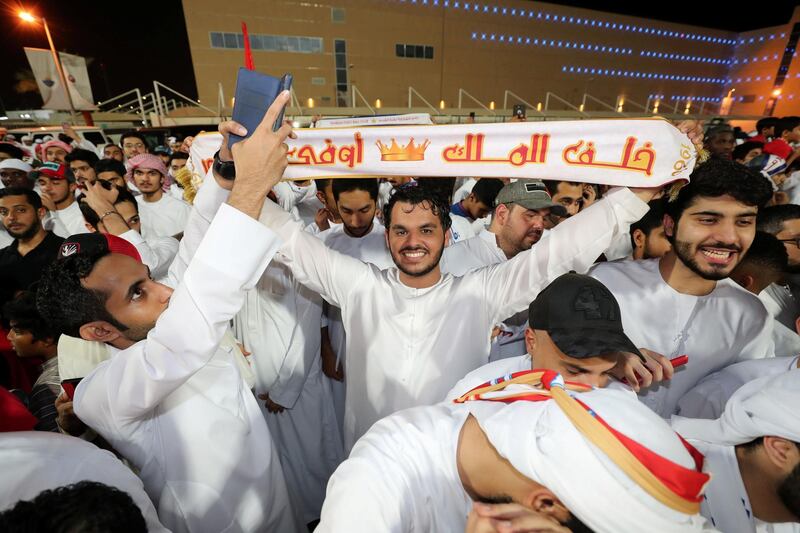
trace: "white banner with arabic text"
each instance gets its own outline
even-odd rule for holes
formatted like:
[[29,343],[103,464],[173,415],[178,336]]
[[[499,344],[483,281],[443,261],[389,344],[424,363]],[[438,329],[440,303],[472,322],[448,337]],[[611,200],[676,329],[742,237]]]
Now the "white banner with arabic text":
[[[611,119],[605,120],[416,126],[358,127],[331,129],[297,129],[297,139],[289,139],[289,165],[284,178],[292,180],[338,177],[386,176],[449,177],[456,176],[555,179],[617,186],[654,187],[689,178],[696,160],[696,150],[688,138],[670,123],[661,119]],[[205,134],[197,137],[192,146],[192,163],[196,173],[205,174],[221,141],[220,134]]]

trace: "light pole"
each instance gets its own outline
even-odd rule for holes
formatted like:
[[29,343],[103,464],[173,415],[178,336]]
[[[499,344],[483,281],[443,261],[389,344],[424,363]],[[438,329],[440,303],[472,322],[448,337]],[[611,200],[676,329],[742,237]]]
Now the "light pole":
[[75,121],[75,111],[73,102],[69,90],[66,77],[59,57],[53,42],[46,20],[42,17],[37,17],[28,12],[20,12],[19,17],[23,20],[30,23],[36,23],[37,21],[41,21],[45,31],[56,68],[69,106],[71,119],[74,124]]

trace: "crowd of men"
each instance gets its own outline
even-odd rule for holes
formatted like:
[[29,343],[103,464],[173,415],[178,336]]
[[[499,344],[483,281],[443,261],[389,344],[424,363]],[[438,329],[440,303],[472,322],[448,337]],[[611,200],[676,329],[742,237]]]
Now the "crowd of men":
[[800,117],[764,118],[751,137],[725,124],[678,123],[700,155],[689,182],[678,191],[601,186],[570,180],[392,177],[283,181],[291,126],[271,128],[289,96],[283,93],[248,138],[228,148],[228,136],[248,134],[235,122],[220,123],[222,142],[207,175],[197,185],[186,167],[192,139],[156,149],[139,132],[124,133],[118,143],[95,147],[73,129],[33,148],[10,137],[0,140],[0,302],[8,344],[0,348],[0,531],[401,532],[800,532],[800,278]]

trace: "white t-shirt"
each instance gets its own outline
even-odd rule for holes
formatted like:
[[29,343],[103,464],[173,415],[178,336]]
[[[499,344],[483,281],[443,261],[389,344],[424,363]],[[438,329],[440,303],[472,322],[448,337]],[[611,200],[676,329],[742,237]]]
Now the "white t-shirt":
[[460,276],[476,269],[506,261],[506,255],[497,244],[496,235],[488,230],[483,230],[473,238],[459,241],[444,250],[440,264],[442,272],[447,272],[456,276]]
[[674,414],[681,397],[705,377],[736,362],[773,356],[774,352],[771,336],[772,321],[760,300],[729,279],[719,280],[710,295],[696,296],[679,293],[665,282],[660,274],[658,258],[650,260],[606,262],[597,265],[588,273],[604,284],[615,296],[621,309],[624,330],[636,347],[649,349],[670,358],[686,354],[689,358],[688,364],[676,371],[672,379],[641,390],[640,399],[664,418]]
[[467,218],[450,213],[451,223],[450,234],[451,236],[449,244],[452,245],[458,242],[474,237],[475,233],[472,227],[472,223]]
[[160,200],[153,202],[146,202],[143,196],[136,197],[142,224],[142,236],[146,239],[153,237],[171,237],[183,232],[192,208],[185,202],[165,193]]
[[[89,231],[86,227],[86,222],[80,209],[78,201],[73,201],[70,206],[64,209],[53,211],[49,211],[54,220],[53,221],[52,231],[57,235],[64,238],[74,234],[88,233]],[[67,234],[63,234],[65,229]]]

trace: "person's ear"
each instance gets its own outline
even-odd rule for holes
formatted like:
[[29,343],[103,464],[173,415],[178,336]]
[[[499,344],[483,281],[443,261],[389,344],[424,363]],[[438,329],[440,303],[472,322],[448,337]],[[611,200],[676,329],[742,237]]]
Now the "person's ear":
[[122,333],[113,325],[105,321],[100,320],[96,321],[90,322],[81,326],[79,330],[81,338],[88,341],[96,341],[105,343],[109,343],[121,337]]
[[646,239],[645,233],[640,229],[636,228],[633,232],[632,237],[636,249],[644,248]]
[[451,229],[448,229],[446,232],[445,230],[443,247],[446,248],[450,245],[452,232],[451,233]]
[[510,212],[510,208],[506,204],[498,204],[494,212],[493,219],[497,219],[500,225],[504,225],[507,219]]
[[665,214],[663,218],[663,224],[666,237],[674,237],[675,223],[674,219],[669,215]]
[[531,327],[526,328],[524,335],[527,353],[533,356],[536,348],[536,342],[537,344],[535,332]]
[[540,513],[545,514],[555,519],[560,523],[565,523],[569,521],[571,517],[571,513],[561,501],[547,488],[540,485],[524,496],[524,500],[520,504]]
[[800,459],[800,448],[793,442],[783,438],[771,436],[765,436],[763,439],[763,447],[766,455],[770,462],[785,475],[790,474],[797,466]]
[[323,192],[318,190],[316,194],[316,197],[320,202],[323,206],[328,207],[327,204],[327,200]]
[[101,223],[98,223],[98,227],[96,228],[87,222],[85,222],[84,225],[88,232],[91,233],[95,233],[99,231]]
[[755,283],[755,278],[749,274],[745,274],[734,280],[738,283],[744,288],[750,292],[754,292],[753,290]]
[[47,214],[48,210],[44,207],[40,207],[42,208],[37,209],[37,213],[40,220],[44,219]]

